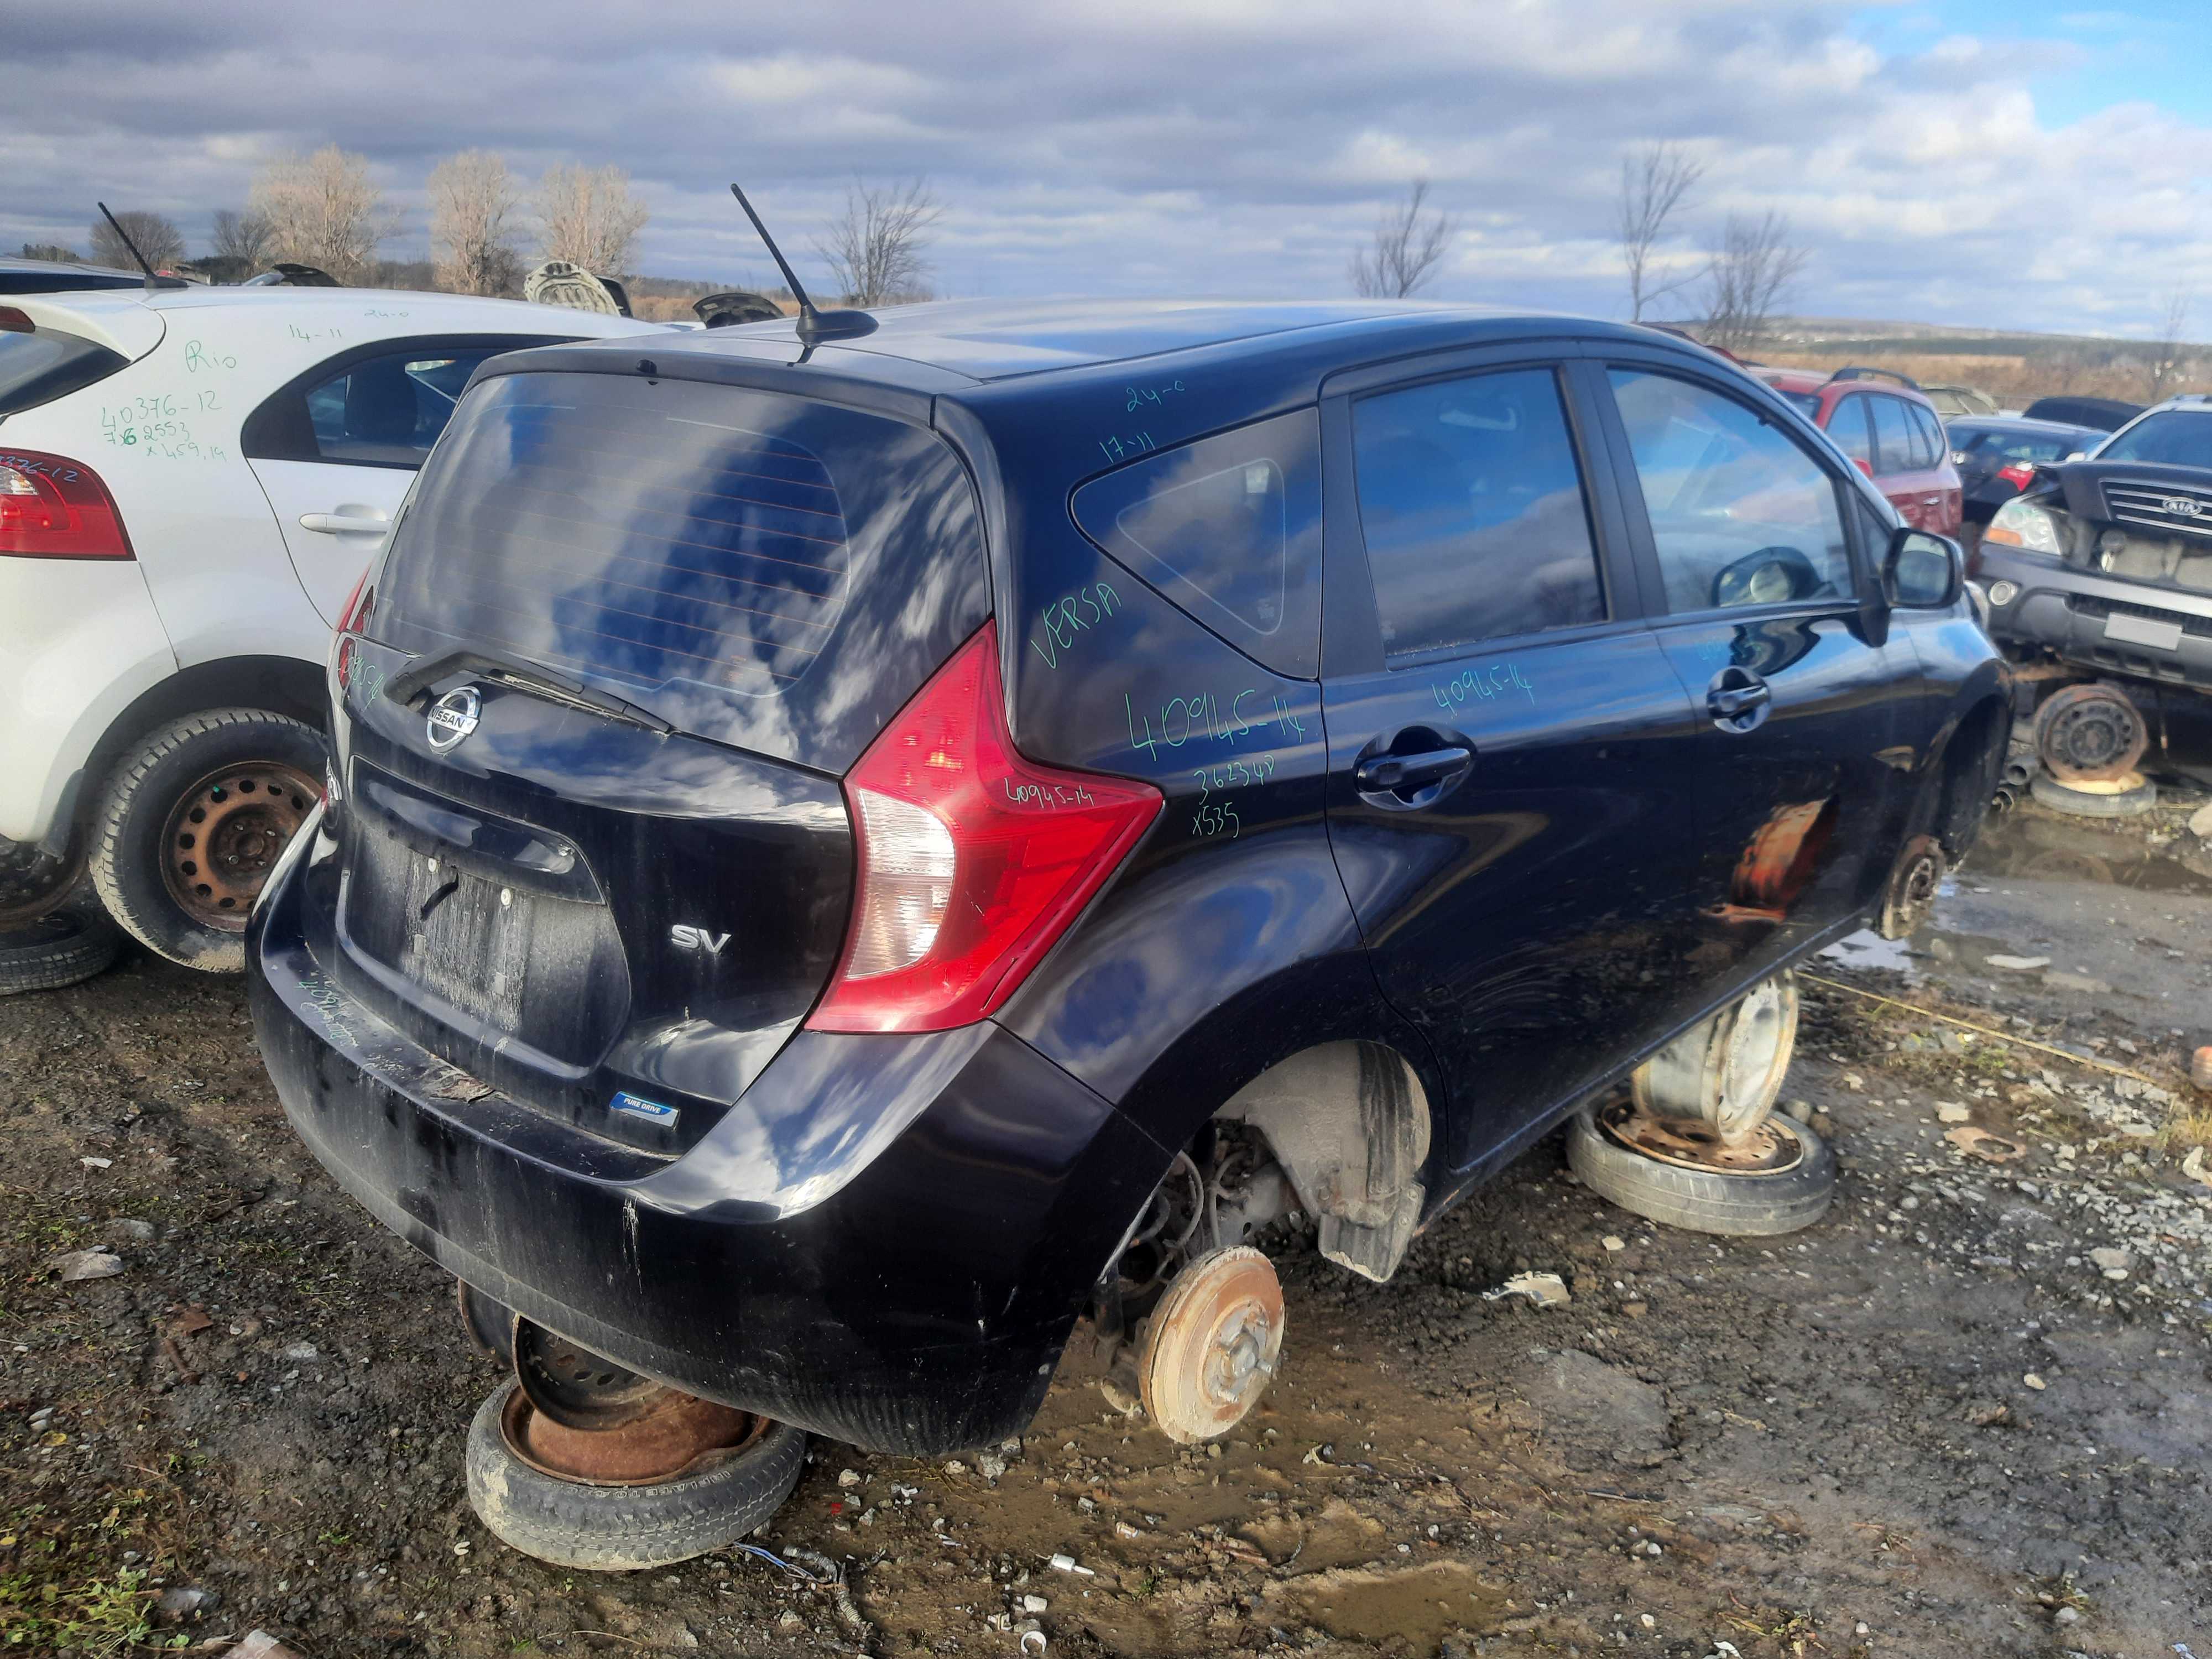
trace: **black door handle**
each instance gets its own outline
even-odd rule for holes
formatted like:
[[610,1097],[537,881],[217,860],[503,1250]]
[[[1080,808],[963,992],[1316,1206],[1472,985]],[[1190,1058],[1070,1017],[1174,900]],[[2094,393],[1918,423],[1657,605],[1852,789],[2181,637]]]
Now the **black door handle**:
[[1471,748],[1455,745],[1407,755],[1382,754],[1360,762],[1354,769],[1354,782],[1363,793],[1404,794],[1438,783],[1452,781],[1471,769],[1474,755]]
[[1733,665],[1722,671],[1709,685],[1706,702],[1710,714],[1722,729],[1746,733],[1764,722],[1773,699],[1770,684],[1747,669]]

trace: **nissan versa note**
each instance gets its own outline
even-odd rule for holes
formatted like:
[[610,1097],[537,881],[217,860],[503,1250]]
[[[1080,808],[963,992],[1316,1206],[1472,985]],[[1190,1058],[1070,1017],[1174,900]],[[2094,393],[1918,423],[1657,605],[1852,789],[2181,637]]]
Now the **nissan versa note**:
[[795,1480],[805,1431],[915,1455],[994,1442],[1028,1423],[1080,1317],[1176,1440],[1218,1436],[1248,1412],[1280,1359],[1283,1297],[1262,1243],[1308,1234],[1328,1260],[1383,1280],[1429,1220],[1561,1120],[1588,1183],[1648,1216],[1739,1234],[1805,1225],[1828,1203],[1832,1155],[1773,1107],[1796,1022],[1790,965],[1873,917],[1900,928],[1976,833],[2006,738],[2004,669],[1964,599],[1957,547],[1915,529],[1788,402],[1715,355],[1640,328],[1417,305],[951,304],[513,353],[481,367],[342,622],[330,669],[334,756],[323,802],[269,881],[247,934],[256,1029],[292,1123],[349,1191],[459,1279],[471,1329],[514,1371],[477,1415],[467,1452],[472,1499],[509,1542],[576,1565],[639,1565],[709,1549],[758,1523]]

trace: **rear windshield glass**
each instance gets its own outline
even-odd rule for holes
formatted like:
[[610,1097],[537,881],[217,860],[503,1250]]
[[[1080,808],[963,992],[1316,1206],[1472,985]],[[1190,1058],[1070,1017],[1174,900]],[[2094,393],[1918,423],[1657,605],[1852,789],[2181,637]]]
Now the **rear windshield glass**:
[[465,647],[510,656],[596,681],[689,730],[831,766],[851,757],[807,749],[809,720],[848,723],[864,739],[983,618],[981,537],[966,475],[933,434],[880,416],[797,398],[694,382],[580,374],[524,374],[495,377],[466,396],[424,472],[376,587],[372,630],[386,642],[422,655]]
[[1279,674],[1308,678],[1317,673],[1321,520],[1317,411],[1309,408],[1144,458],[1079,488],[1072,506],[1078,526],[1115,559],[1220,637]]
[[42,328],[29,333],[0,329],[0,417],[34,407],[91,385],[126,366],[127,359],[113,350],[74,334]]
[[2051,461],[2083,447],[2083,439],[2069,434],[2024,434],[2014,431],[1975,428],[1953,422],[1948,428],[1955,452],[1968,459],[2007,462]]
[[2149,416],[2107,441],[2096,455],[2096,459],[2212,467],[2212,411],[2203,413],[2169,412]]

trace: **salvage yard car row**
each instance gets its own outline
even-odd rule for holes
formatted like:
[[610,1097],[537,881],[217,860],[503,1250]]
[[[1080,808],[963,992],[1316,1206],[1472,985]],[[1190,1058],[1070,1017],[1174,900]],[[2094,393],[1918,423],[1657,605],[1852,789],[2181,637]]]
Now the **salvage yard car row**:
[[[1870,921],[1901,936],[1979,830],[2024,694],[1980,623],[1958,544],[1965,493],[1933,404],[1893,376],[1758,374],[1655,330],[1410,304],[996,303],[820,313],[693,333],[500,301],[277,289],[21,296],[0,313],[0,666],[9,680],[0,815],[21,913],[94,884],[81,938],[114,921],[176,961],[247,970],[258,1043],[298,1135],[354,1198],[459,1279],[469,1334],[512,1369],[470,1428],[469,1493],[495,1534],[549,1561],[617,1568],[682,1560],[755,1529],[792,1489],[811,1433],[886,1452],[934,1455],[1019,1433],[1081,1328],[1170,1438],[1213,1439],[1252,1412],[1282,1361],[1285,1303],[1269,1255],[1300,1237],[1349,1273],[1388,1280],[1417,1234],[1534,1140],[1559,1127],[1589,1188],[1651,1219],[1730,1235],[1790,1231],[1826,1211],[1836,1164],[1817,1133],[1775,1109],[1796,1038],[1794,965]],[[2045,553],[2019,502],[1996,514],[1991,542]],[[2183,580],[2191,556],[2107,569],[2112,580]]]

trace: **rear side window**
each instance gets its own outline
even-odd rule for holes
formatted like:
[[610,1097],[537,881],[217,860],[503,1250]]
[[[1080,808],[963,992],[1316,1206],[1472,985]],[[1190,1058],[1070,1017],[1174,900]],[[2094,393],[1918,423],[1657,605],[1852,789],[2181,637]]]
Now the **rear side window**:
[[128,359],[110,349],[69,332],[41,328],[27,332],[0,327],[0,418],[30,409],[93,385],[126,366]]
[[1853,394],[1840,400],[1826,430],[1848,459],[1873,466],[1874,454],[1869,415],[1869,398]]
[[1313,678],[1318,667],[1319,578],[1322,514],[1317,411],[1310,408],[1146,457],[1080,487],[1072,501],[1073,516],[1085,534],[1139,579],[1225,641],[1273,671],[1292,678]]
[[1921,470],[1931,469],[1941,465],[1948,450],[1942,428],[1934,413],[1923,405],[1907,404],[1906,407],[1917,437],[1915,465]]
[[1352,409],[1358,510],[1388,659],[1396,659],[1494,638],[1589,624],[1604,620],[1606,609],[1583,482],[1553,371],[1524,368],[1427,384],[1363,398]]
[[1887,396],[1869,396],[1868,400],[1873,417],[1877,474],[1887,475],[1917,470],[1917,440],[1910,425],[1908,407],[1899,400]]
[[[687,381],[569,373],[498,375],[469,393],[404,513],[376,591],[372,627],[378,638],[416,653],[483,649],[597,681],[689,731],[828,767],[840,766],[983,618],[981,545],[972,493],[956,460],[934,435],[896,420],[797,398]],[[842,735],[810,745],[825,720]]]
[[398,349],[369,353],[352,352],[278,391],[249,417],[243,434],[246,453],[257,459],[412,469],[420,467],[452,416],[458,398],[475,368],[493,354],[540,342],[516,339],[491,343],[461,343],[429,340],[407,342]]

